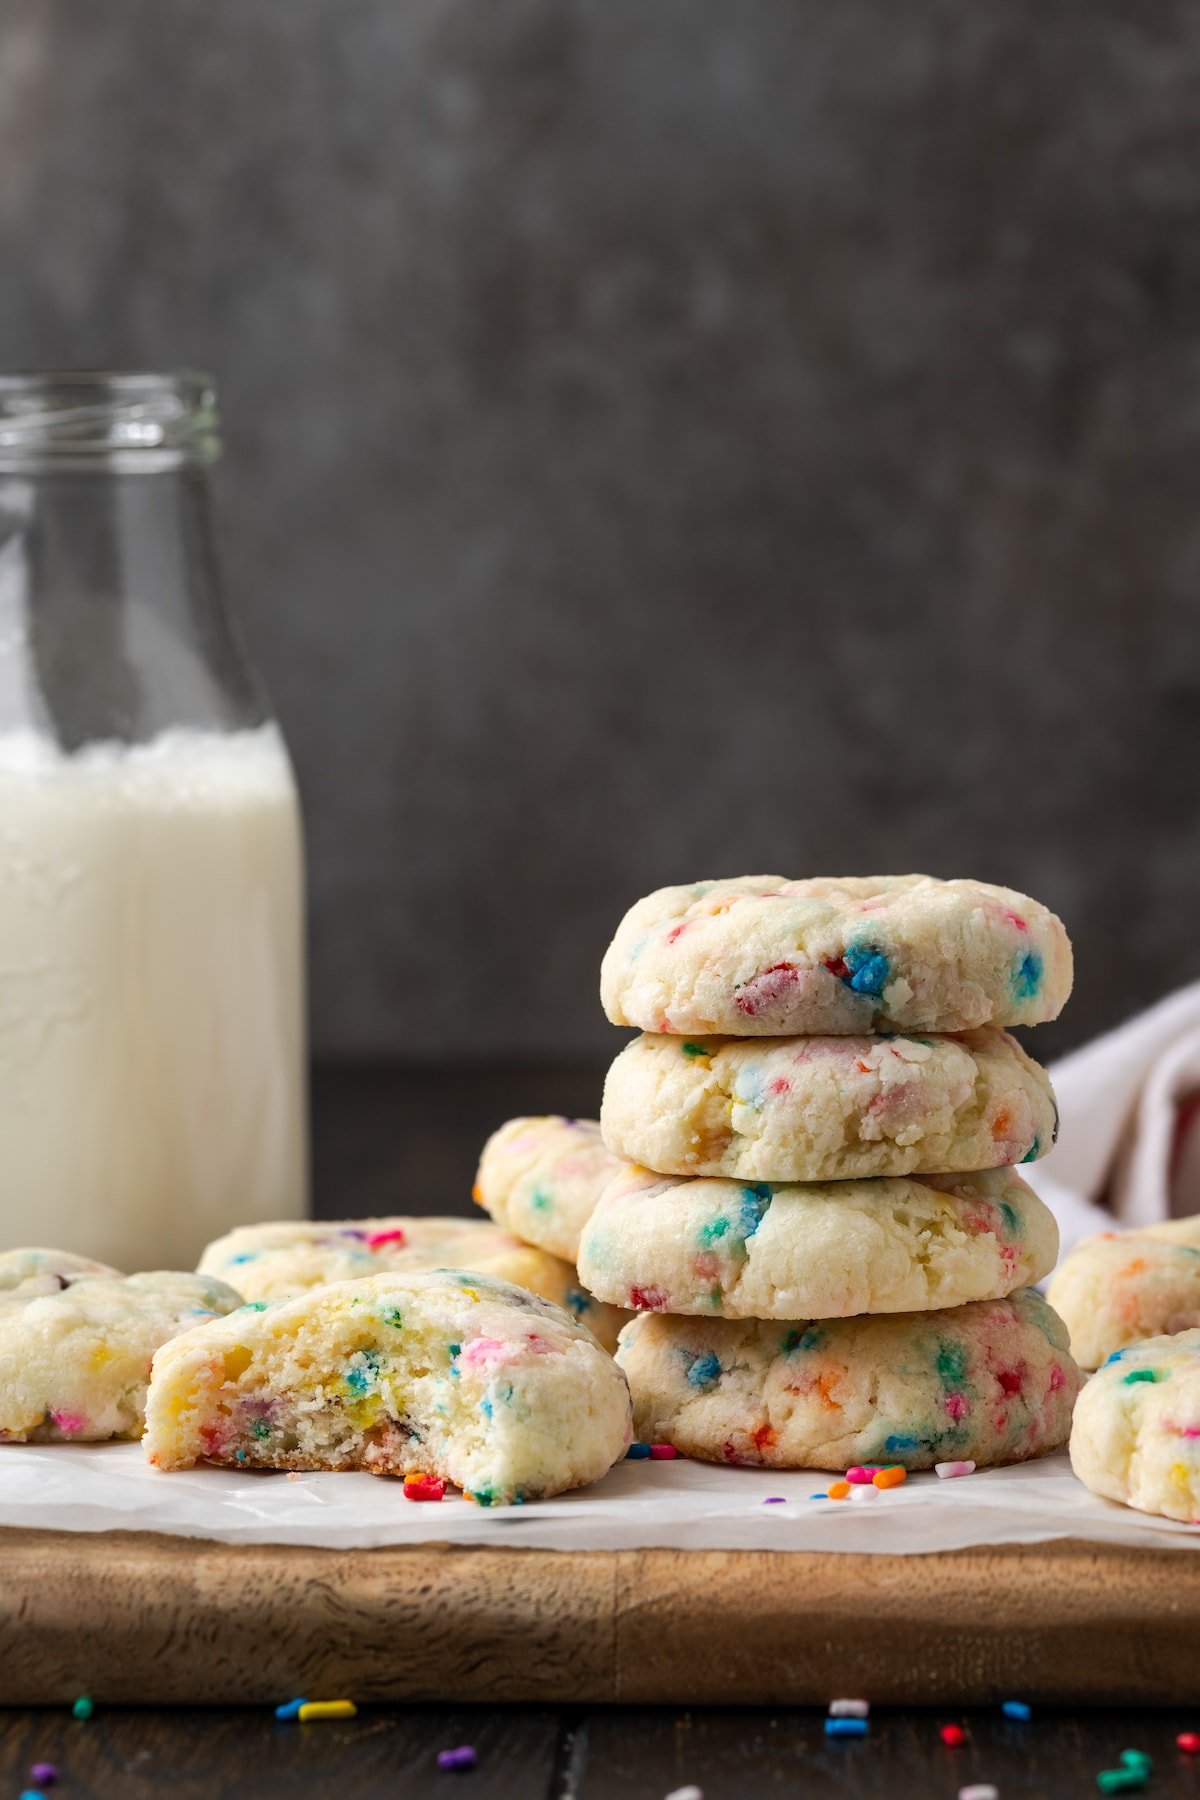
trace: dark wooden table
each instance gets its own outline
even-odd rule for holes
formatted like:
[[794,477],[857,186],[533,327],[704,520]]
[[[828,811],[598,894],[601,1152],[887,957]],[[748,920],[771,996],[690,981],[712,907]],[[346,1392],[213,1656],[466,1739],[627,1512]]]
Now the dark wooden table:
[[[14,1797],[29,1785],[30,1764],[46,1760],[59,1766],[61,1800],[171,1795],[173,1800],[244,1800],[248,1796],[461,1796],[463,1800],[662,1800],[676,1788],[695,1783],[709,1800],[803,1796],[955,1796],[964,1784],[989,1781],[1003,1797],[1095,1795],[1095,1776],[1126,1748],[1145,1750],[1155,1761],[1146,1796],[1200,1796],[1200,1760],[1176,1751],[1175,1734],[1200,1728],[1200,1669],[1195,1711],[1039,1711],[1030,1724],[1011,1723],[996,1710],[878,1710],[866,1740],[831,1742],[823,1737],[823,1712],[811,1709],[369,1707],[345,1724],[277,1725],[269,1709],[101,1708],[85,1723],[57,1709],[0,1710],[0,1779]],[[403,1072],[377,1068],[320,1072],[314,1085],[316,1206],[323,1217],[389,1211],[467,1211],[475,1156],[485,1133],[515,1111],[595,1112],[602,1072],[593,1070]],[[477,1768],[455,1775],[437,1770],[437,1750],[465,1743],[478,1749]],[[939,1740],[938,1726],[953,1721],[967,1726],[968,1743],[951,1750]]]
[[[252,1796],[328,1796],[330,1800],[569,1800],[660,1800],[684,1784],[698,1784],[707,1800],[912,1796],[952,1800],[966,1783],[991,1781],[1005,1800],[1096,1795],[1095,1775],[1128,1747],[1147,1751],[1155,1760],[1145,1800],[1200,1795],[1200,1760],[1175,1750],[1174,1735],[1200,1722],[1200,1702],[1195,1713],[1040,1713],[1028,1726],[1011,1723],[995,1712],[948,1715],[934,1711],[879,1712],[866,1740],[829,1742],[823,1736],[823,1715],[809,1710],[615,1710],[370,1708],[348,1723],[281,1726],[266,1710],[100,1710],[84,1725],[63,1712],[0,1713],[0,1779],[16,1800],[34,1761],[51,1760],[62,1772],[53,1794],[64,1800],[246,1800]],[[436,1766],[437,1750],[466,1743],[477,1748],[478,1765],[469,1772],[443,1773]],[[937,1726],[954,1716],[968,1727],[969,1741],[954,1750],[941,1744]]]

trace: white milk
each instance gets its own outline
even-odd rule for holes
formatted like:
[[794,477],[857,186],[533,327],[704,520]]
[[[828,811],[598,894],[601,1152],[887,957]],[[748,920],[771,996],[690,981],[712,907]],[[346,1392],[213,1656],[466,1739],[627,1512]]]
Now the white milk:
[[97,745],[69,757],[34,732],[0,732],[0,1246],[49,1245],[101,1258],[127,1270],[192,1267],[207,1240],[243,1221],[303,1216],[307,1170],[303,1099],[302,888],[299,814],[290,766],[275,727],[227,733],[177,730],[143,746]]

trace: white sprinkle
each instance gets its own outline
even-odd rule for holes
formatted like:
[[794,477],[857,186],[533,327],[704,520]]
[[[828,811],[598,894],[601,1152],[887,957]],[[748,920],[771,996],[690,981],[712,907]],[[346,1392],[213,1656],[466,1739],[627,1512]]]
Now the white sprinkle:
[[852,1501],[858,1502],[874,1500],[878,1500],[881,1492],[871,1483],[852,1484],[850,1497]]
[[999,1791],[993,1784],[984,1783],[970,1785],[959,1789],[958,1800],[999,1800]]
[[944,1479],[968,1475],[975,1472],[976,1466],[975,1462],[970,1460],[944,1462],[935,1464],[935,1472],[939,1478]]
[[703,1790],[695,1785],[688,1785],[671,1791],[664,1800],[704,1800]]
[[843,1717],[860,1718],[868,1718],[870,1710],[870,1702],[862,1699],[843,1699],[834,1699],[829,1703],[828,1716],[835,1718]]

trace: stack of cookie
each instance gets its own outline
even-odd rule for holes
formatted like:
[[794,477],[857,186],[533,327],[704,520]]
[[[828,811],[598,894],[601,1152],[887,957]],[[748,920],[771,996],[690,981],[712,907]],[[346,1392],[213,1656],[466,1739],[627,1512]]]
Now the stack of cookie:
[[602,996],[610,1020],[644,1032],[619,1055],[608,1077],[601,1120],[605,1145],[627,1165],[591,1210],[580,1235],[579,1275],[596,1296],[639,1315],[622,1333],[618,1355],[633,1390],[636,1434],[705,1460],[833,1469],[881,1461],[918,1469],[958,1458],[991,1465],[1035,1456],[1066,1441],[1079,1378],[1061,1321],[1029,1286],[1054,1267],[1058,1232],[1049,1211],[1012,1169],[1051,1148],[1057,1119],[1047,1075],[1002,1028],[1053,1019],[1071,990],[1071,949],[1060,920],[1033,900],[987,884],[916,877],[795,881],[763,876],[661,890],[632,907],[603,961]]

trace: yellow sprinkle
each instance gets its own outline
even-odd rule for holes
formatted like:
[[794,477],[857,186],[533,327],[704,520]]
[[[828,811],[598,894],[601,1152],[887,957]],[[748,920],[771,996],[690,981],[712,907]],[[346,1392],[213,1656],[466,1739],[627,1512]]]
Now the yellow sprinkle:
[[349,1700],[333,1700],[331,1701],[307,1702],[299,1708],[298,1717],[301,1722],[335,1719],[352,1718],[357,1715],[357,1708],[354,1702]]

